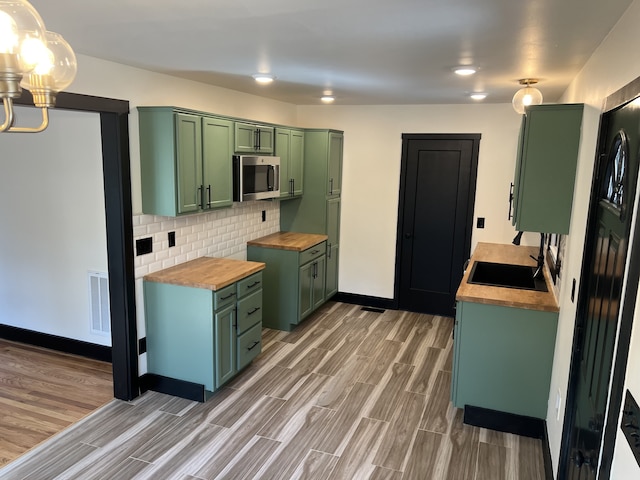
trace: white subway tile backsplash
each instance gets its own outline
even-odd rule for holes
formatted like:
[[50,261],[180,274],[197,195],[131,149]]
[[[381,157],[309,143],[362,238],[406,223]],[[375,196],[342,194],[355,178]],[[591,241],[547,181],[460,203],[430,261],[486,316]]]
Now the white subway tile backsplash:
[[[134,215],[134,240],[150,236],[153,238],[153,254],[136,257],[134,266],[136,278],[140,278],[149,273],[206,255],[220,257],[246,258],[246,241],[279,231],[279,202],[248,202],[212,212],[175,218],[150,215]],[[171,231],[176,231],[176,246],[169,249],[167,233]],[[262,210],[266,211],[267,221],[262,222]]]

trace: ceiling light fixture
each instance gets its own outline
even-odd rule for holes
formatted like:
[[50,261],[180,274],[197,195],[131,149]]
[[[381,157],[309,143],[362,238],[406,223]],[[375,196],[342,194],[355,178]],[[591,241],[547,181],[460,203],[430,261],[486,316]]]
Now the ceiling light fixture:
[[536,88],[530,86],[538,83],[538,79],[531,78],[519,79],[519,84],[525,86],[517,91],[513,97],[512,104],[515,111],[520,114],[525,114],[525,107],[532,105],[538,105],[542,103],[543,99],[542,93]]
[[[0,124],[0,132],[34,133],[44,131],[49,124],[48,109],[54,107],[57,93],[66,88],[73,82],[77,72],[77,64],[75,55],[71,47],[59,34],[47,31],[43,21],[36,9],[27,0],[0,0],[0,95],[4,108],[4,123]],[[39,127],[14,127],[15,120],[13,100],[21,97],[23,87],[32,93],[34,105],[42,110],[42,121]]]
[[470,65],[461,65],[463,66],[458,66],[453,69],[454,73],[461,76],[467,76],[475,74],[478,70],[476,68]]
[[254,80],[258,83],[264,85],[270,84],[275,80],[275,76],[268,74],[263,73],[259,73],[253,75]]
[[324,95],[321,97],[321,101],[324,103],[332,103],[335,101],[335,97],[332,95]]
[[483,92],[474,92],[469,95],[471,99],[478,101],[483,100],[487,97],[488,94]]

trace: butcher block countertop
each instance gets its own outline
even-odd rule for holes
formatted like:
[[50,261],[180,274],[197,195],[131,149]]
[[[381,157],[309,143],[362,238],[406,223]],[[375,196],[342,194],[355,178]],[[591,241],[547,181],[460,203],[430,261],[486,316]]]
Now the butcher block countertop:
[[311,247],[328,239],[328,235],[318,234],[313,234],[290,232],[278,232],[247,242],[247,245],[268,248],[296,251],[303,251]]
[[474,261],[484,261],[509,264],[535,266],[535,260],[531,259],[530,255],[537,259],[539,247],[529,247],[506,244],[479,243],[473,253],[456,295],[456,300],[461,301],[553,312],[559,312],[559,306],[555,296],[553,284],[547,267],[543,269],[548,292],[541,292],[514,288],[500,287],[467,283]]
[[246,261],[222,258],[201,257],[197,259],[146,275],[143,280],[154,282],[164,283],[197,288],[208,289],[214,291],[218,290],[246,277],[264,269],[266,264],[260,262]]

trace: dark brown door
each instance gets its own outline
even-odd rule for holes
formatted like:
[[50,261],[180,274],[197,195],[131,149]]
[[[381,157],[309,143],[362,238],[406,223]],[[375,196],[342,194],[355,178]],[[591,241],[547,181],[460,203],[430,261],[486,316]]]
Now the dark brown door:
[[606,410],[623,286],[633,203],[635,195],[638,160],[634,152],[639,152],[638,129],[640,125],[640,115],[635,107],[627,106],[609,114],[603,123],[606,132],[601,143],[603,147],[596,170],[596,187],[591,194],[597,197],[592,199],[594,217],[587,235],[582,283],[585,290],[579,297],[570,386],[573,390],[571,403],[567,405],[566,427],[569,440],[562,478],[573,480],[595,480],[603,435]]
[[469,258],[471,239],[480,134],[404,134],[403,141],[397,246],[396,297],[400,309],[449,316],[454,316],[455,293],[462,278],[464,263]]

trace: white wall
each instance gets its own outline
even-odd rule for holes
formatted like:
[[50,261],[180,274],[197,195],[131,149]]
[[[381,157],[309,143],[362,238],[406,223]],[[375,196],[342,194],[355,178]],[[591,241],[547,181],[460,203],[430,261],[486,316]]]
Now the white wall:
[[[69,112],[59,110],[51,112],[51,125],[45,132],[38,134],[1,134],[0,221],[3,226],[0,238],[0,323],[36,331],[103,345],[111,345],[111,337],[91,333],[88,280],[88,270],[107,272],[107,257],[103,178],[99,115],[94,113]],[[39,110],[19,106],[16,110],[17,121],[20,126],[34,126],[40,123]]]
[[[640,32],[637,27],[640,20],[640,2],[636,0],[589,60],[581,72],[574,80],[563,97],[563,102],[583,102],[591,106],[586,112],[577,176],[570,235],[565,260],[563,286],[561,290],[559,323],[547,421],[552,457],[556,469],[558,464],[564,412],[564,398],[566,394],[576,309],[570,300],[570,283],[572,278],[579,280],[584,242],[584,236],[595,153],[599,116],[604,99],[613,92],[640,76],[640,55],[634,46],[640,44]],[[624,437],[618,434],[611,478],[618,480],[640,478],[640,470]],[[640,397],[640,321],[636,313],[630,351],[625,388],[629,388],[636,398]],[[558,389],[562,393],[563,401],[559,414],[560,421],[556,420],[555,399]]]
[[[393,299],[402,137],[403,133],[481,133],[472,250],[478,241],[510,243],[516,232],[507,219],[509,184],[513,181],[520,117],[509,104],[472,105],[387,106],[302,106],[298,108],[299,125],[305,127],[331,128],[344,130],[343,192],[341,213],[339,291],[344,292]],[[476,217],[486,217],[485,229],[474,228]],[[534,234],[532,241],[537,242]]]

